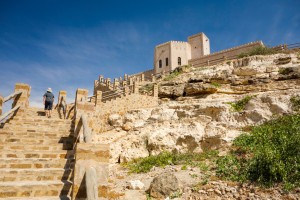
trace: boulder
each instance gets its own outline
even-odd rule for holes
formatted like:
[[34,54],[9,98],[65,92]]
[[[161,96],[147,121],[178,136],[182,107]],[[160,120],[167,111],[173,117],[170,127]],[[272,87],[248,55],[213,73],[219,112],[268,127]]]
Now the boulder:
[[150,196],[156,198],[165,198],[180,190],[179,181],[176,176],[172,173],[168,172],[170,173],[161,174],[155,177],[151,183],[149,189]]
[[112,114],[108,117],[108,121],[110,125],[115,127],[122,126],[123,123],[122,120],[121,116],[118,114]]
[[135,180],[127,182],[127,184],[126,188],[134,190],[142,190],[144,187],[144,183],[143,183],[139,180]]

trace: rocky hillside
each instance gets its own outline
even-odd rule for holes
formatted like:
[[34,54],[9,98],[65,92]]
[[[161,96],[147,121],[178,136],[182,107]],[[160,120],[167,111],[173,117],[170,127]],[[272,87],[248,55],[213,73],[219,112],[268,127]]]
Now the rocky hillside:
[[[233,140],[250,126],[257,125],[281,115],[293,114],[297,111],[291,100],[300,94],[300,53],[291,53],[289,54],[279,54],[264,56],[254,56],[226,62],[218,65],[198,68],[188,67],[181,67],[171,74],[158,79],[160,103],[156,108],[136,110],[123,114],[112,114],[109,119],[112,130],[97,136],[93,141],[104,143],[111,143],[112,163],[122,163],[136,158],[159,154],[164,151],[176,153],[201,152],[208,150],[217,150],[223,155]],[[270,190],[273,195],[265,191],[258,193],[258,189],[253,186],[237,185],[217,180],[208,182],[205,188],[200,189],[194,194],[190,191],[196,181],[203,180],[203,173],[198,169],[192,168],[182,171],[180,166],[171,166],[164,169],[153,169],[148,174],[126,175],[126,170],[115,164],[111,174],[111,180],[119,179],[115,185],[116,189],[125,193],[124,199],[134,199],[127,197],[132,195],[139,199],[146,199],[145,193],[154,177],[164,172],[172,172],[179,180],[182,193],[178,199],[278,199],[286,198],[300,199],[299,193],[285,194],[280,190]],[[135,179],[141,180],[144,186],[136,190],[126,184]],[[140,88],[147,93],[147,85]],[[157,195],[158,199],[166,199]]]

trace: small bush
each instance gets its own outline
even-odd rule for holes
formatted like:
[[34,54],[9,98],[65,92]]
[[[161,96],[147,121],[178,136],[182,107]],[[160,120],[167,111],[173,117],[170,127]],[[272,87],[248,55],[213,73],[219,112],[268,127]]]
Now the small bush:
[[217,164],[217,175],[229,180],[239,181],[243,181],[247,180],[258,183],[265,186],[271,186],[277,183],[283,183],[284,188],[287,190],[300,186],[300,114],[295,114],[297,115],[285,116],[265,123],[259,126],[253,128],[250,134],[243,134],[235,139],[233,145],[234,149],[231,154],[218,159]]
[[291,73],[292,71],[293,73],[293,69],[291,68],[280,68],[278,72],[279,74],[286,75]]
[[292,105],[292,109],[295,111],[299,111],[300,109],[300,96],[299,95],[295,95],[296,96],[292,96],[290,99],[290,101]]
[[169,81],[173,79],[183,73],[180,71],[174,71],[172,72],[162,80],[167,81]]
[[248,52],[244,52],[238,55],[238,58],[241,58],[249,56],[258,55],[266,55],[273,54],[277,53],[277,51],[271,48],[266,47],[262,46],[258,46],[260,47],[255,47]]
[[252,96],[247,96],[242,99],[236,102],[229,102],[229,103],[234,111],[239,112],[243,110],[244,110],[244,108],[249,101],[254,97]]
[[217,88],[221,87],[221,84],[220,84],[216,82],[211,82],[210,84],[216,87]]
[[152,92],[153,86],[155,84],[150,83],[152,84],[147,84],[139,88],[139,92],[144,92],[149,93],[151,90]]

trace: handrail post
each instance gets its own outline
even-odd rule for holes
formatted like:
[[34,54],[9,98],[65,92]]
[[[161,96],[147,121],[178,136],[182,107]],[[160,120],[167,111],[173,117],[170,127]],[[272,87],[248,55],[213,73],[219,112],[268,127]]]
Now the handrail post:
[[153,86],[153,97],[158,97],[158,86],[159,85],[155,84]]
[[61,90],[59,91],[58,100],[58,105],[59,105],[63,103],[62,101],[65,100],[66,102],[66,98],[67,92],[63,90]]
[[139,92],[139,86],[137,82],[134,82],[134,86],[133,90],[135,90],[133,92],[134,94],[138,94]]
[[98,190],[97,177],[97,173],[95,168],[93,167],[88,167],[88,169],[86,169],[85,176],[86,188],[87,196],[87,200],[97,200],[98,198]]
[[2,114],[2,109],[4,97],[0,95],[0,117]]
[[102,103],[102,91],[97,91],[96,96],[96,98],[95,105],[98,106]]
[[19,105],[25,107],[26,109],[29,105],[29,100],[31,88],[28,84],[20,83],[16,83],[15,88],[15,92],[22,92],[21,95],[15,97],[13,102],[12,107],[13,108]]

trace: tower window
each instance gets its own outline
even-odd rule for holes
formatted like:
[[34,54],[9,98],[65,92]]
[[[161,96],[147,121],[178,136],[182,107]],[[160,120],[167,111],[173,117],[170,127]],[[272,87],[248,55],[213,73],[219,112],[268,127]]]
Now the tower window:
[[159,68],[162,68],[162,60],[159,60]]
[[178,57],[178,66],[181,66],[181,57]]
[[168,66],[168,58],[166,58],[166,66]]

